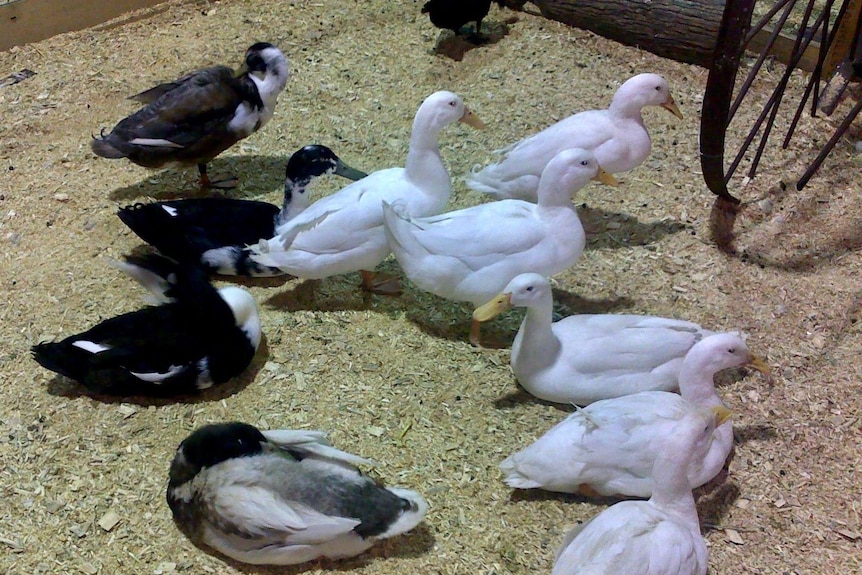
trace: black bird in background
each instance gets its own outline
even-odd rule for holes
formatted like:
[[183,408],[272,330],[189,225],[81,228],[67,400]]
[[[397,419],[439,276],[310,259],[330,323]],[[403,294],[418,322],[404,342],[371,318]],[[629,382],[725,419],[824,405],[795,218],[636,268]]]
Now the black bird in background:
[[430,0],[422,7],[422,13],[429,14],[431,22],[438,28],[451,30],[458,36],[462,27],[470,22],[476,22],[476,31],[471,36],[474,40],[484,41],[485,37],[481,33],[481,23],[489,11],[492,1],[497,3],[500,7],[504,7],[504,0]]

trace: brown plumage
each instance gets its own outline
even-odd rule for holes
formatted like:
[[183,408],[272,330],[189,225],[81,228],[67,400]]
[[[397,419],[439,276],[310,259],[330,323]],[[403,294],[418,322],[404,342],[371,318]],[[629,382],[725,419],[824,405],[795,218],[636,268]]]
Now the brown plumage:
[[195,71],[172,82],[161,84],[129,98],[147,105],[117,124],[111,132],[93,140],[90,146],[97,155],[111,159],[125,158],[142,167],[158,168],[168,164],[198,165],[202,185],[210,185],[205,165],[219,154],[264,125],[272,116],[278,94],[283,90],[288,76],[288,66],[284,55],[270,43],[259,43],[250,47],[246,53],[245,69],[237,73],[225,66],[217,66]]

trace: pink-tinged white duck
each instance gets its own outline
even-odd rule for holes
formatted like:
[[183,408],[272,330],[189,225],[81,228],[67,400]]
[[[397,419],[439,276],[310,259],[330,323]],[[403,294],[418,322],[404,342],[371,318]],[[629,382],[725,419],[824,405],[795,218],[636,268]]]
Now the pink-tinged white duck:
[[660,106],[682,119],[682,115],[670,93],[668,85],[664,78],[656,74],[640,74],[628,80],[619,87],[607,109],[580,112],[566,118],[535,134],[497,151],[503,159],[467,176],[467,185],[472,189],[501,198],[514,198],[537,202],[537,191],[541,174],[548,162],[563,149],[582,148],[593,152],[602,168],[611,174],[628,171],[638,166],[649,156],[652,141],[642,119],[642,109],[647,106]]

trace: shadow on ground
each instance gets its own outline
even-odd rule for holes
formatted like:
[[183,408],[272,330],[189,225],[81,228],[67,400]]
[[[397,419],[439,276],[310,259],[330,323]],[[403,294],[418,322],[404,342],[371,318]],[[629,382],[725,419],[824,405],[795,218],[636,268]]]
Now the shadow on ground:
[[229,190],[220,190],[216,189],[202,190],[198,184],[199,173],[196,167],[173,167],[153,170],[151,176],[136,183],[114,190],[109,196],[113,201],[124,202],[136,201],[142,197],[150,197],[156,200],[171,200],[189,197],[224,196],[241,199],[253,199],[283,187],[285,166],[290,153],[280,156],[248,155],[218,157],[207,165],[211,179],[215,180],[231,175],[239,177],[239,183],[237,188]]

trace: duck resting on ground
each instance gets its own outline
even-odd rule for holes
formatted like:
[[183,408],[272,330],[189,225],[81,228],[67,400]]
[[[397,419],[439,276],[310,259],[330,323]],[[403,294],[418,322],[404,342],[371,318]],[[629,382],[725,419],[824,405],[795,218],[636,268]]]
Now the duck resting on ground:
[[248,47],[244,66],[238,73],[225,66],[217,66],[195,71],[172,82],[162,84],[130,98],[146,104],[143,108],[119,122],[112,131],[92,140],[92,151],[99,156],[111,159],[127,158],[135,164],[149,168],[158,168],[169,164],[198,165],[201,186],[227,188],[236,186],[236,177],[212,182],[207,174],[207,163],[234,144],[260,129],[272,118],[278,97],[284,88],[289,74],[288,62],[280,50],[271,44],[263,42]]
[[436,214],[443,210],[451,194],[451,180],[440,156],[438,137],[442,129],[459,121],[479,129],[484,125],[464,104],[461,98],[452,92],[439,91],[426,98],[416,113],[405,167],[374,171],[365,178],[313,203],[305,211],[277,229],[275,236],[250,247],[252,260],[261,265],[278,268],[291,275],[307,279],[319,279],[360,270],[363,279],[361,287],[372,292],[387,295],[400,294],[400,287],[396,279],[371,271],[389,255],[390,248],[383,230],[383,202],[401,201],[408,214],[419,217]]
[[[530,271],[551,275],[574,265],[584,249],[585,234],[570,197],[594,178],[613,185],[617,182],[602,170],[591,152],[574,149],[561,152],[545,168],[539,185],[538,204],[513,199],[487,203],[431,217],[415,217],[395,204],[384,204],[386,238],[405,275],[420,288],[447,299],[469,302],[476,306],[487,301],[502,289],[515,276]],[[474,320],[470,332],[470,342],[479,346],[479,322]]]
[[122,395],[145,395],[166,396],[196,392],[227,381],[243,372],[253,359],[261,338],[260,324],[256,302],[248,292],[238,287],[227,287],[217,290],[210,284],[205,271],[198,266],[181,266],[157,255],[143,258],[130,258],[116,265],[150,289],[160,304],[110,318],[82,333],[70,336],[58,342],[39,343],[32,348],[34,359],[44,367],[81,383],[92,392]]
[[479,41],[484,41],[485,37],[481,33],[481,22],[488,14],[492,2],[496,2],[500,7],[504,7],[504,0],[429,0],[423,6],[420,12],[429,14],[432,24],[438,28],[451,30],[458,36],[462,27],[470,22],[475,22],[476,26],[475,33],[472,38]]
[[304,210],[309,204],[308,188],[315,177],[332,173],[353,180],[364,178],[366,174],[347,165],[327,147],[322,145],[308,145],[293,154],[286,165],[284,185],[284,199],[282,207],[258,201],[224,198],[196,198],[131,205],[117,211],[120,219],[142,239],[167,256],[177,260],[191,260],[203,265],[211,273],[260,277],[285,275],[280,269],[261,265],[250,260],[246,247],[264,237],[273,237],[276,229]]
[[527,311],[511,347],[510,362],[514,375],[522,387],[531,394],[543,400],[568,404],[585,405],[600,400],[651,390],[675,391],[685,356],[695,344],[713,333],[692,322],[661,317],[626,314],[577,314],[552,322],[553,296],[549,281],[540,274],[526,273],[513,278],[500,294],[474,311],[474,320],[484,322],[514,307],[524,307]]
[[[770,370],[761,359],[751,353],[742,338],[737,333],[720,333],[708,336],[693,346],[686,356],[679,377],[680,394],[662,391],[647,391],[596,402],[574,412],[529,446],[506,459],[500,465],[508,485],[521,489],[535,488],[568,493],[580,492],[588,496],[605,495],[649,497],[660,483],[660,478],[654,474],[654,462],[661,458],[664,438],[679,434],[679,427],[689,414],[699,409],[723,409],[723,404],[714,387],[713,376],[721,370],[742,366],[749,366],[768,375]],[[690,458],[687,475],[692,488],[702,485],[720,473],[733,446],[732,422],[721,419],[711,432],[709,441],[704,441]]]
[[640,165],[649,156],[651,141],[642,119],[642,108],[646,106],[661,106],[681,119],[682,115],[674,101],[664,78],[656,74],[640,74],[628,80],[617,90],[608,109],[584,111],[568,117],[535,134],[495,152],[504,155],[502,159],[468,175],[466,183],[471,189],[503,198],[515,198],[535,202],[539,179],[543,169],[556,154],[565,149],[578,147],[592,151],[603,168],[610,173],[626,172]]
[[178,528],[197,545],[204,544],[238,561],[255,564],[296,564],[323,557],[335,559],[353,556],[365,551],[378,541],[410,531],[422,521],[428,505],[418,493],[407,489],[382,487],[356,469],[356,464],[372,464],[369,461],[331,447],[322,432],[303,430],[261,431],[246,423],[232,422],[205,426],[195,431],[180,444],[170,468],[167,500]]
[[656,488],[649,501],[625,501],[614,504],[589,520],[573,528],[565,537],[557,553],[552,575],[615,575],[628,574],[649,575],[706,575],[708,568],[708,551],[702,535],[691,486],[685,473],[694,454],[710,441],[711,432],[725,414],[710,410],[694,410],[681,419],[677,432],[656,438],[658,457],[650,470],[656,479]]

